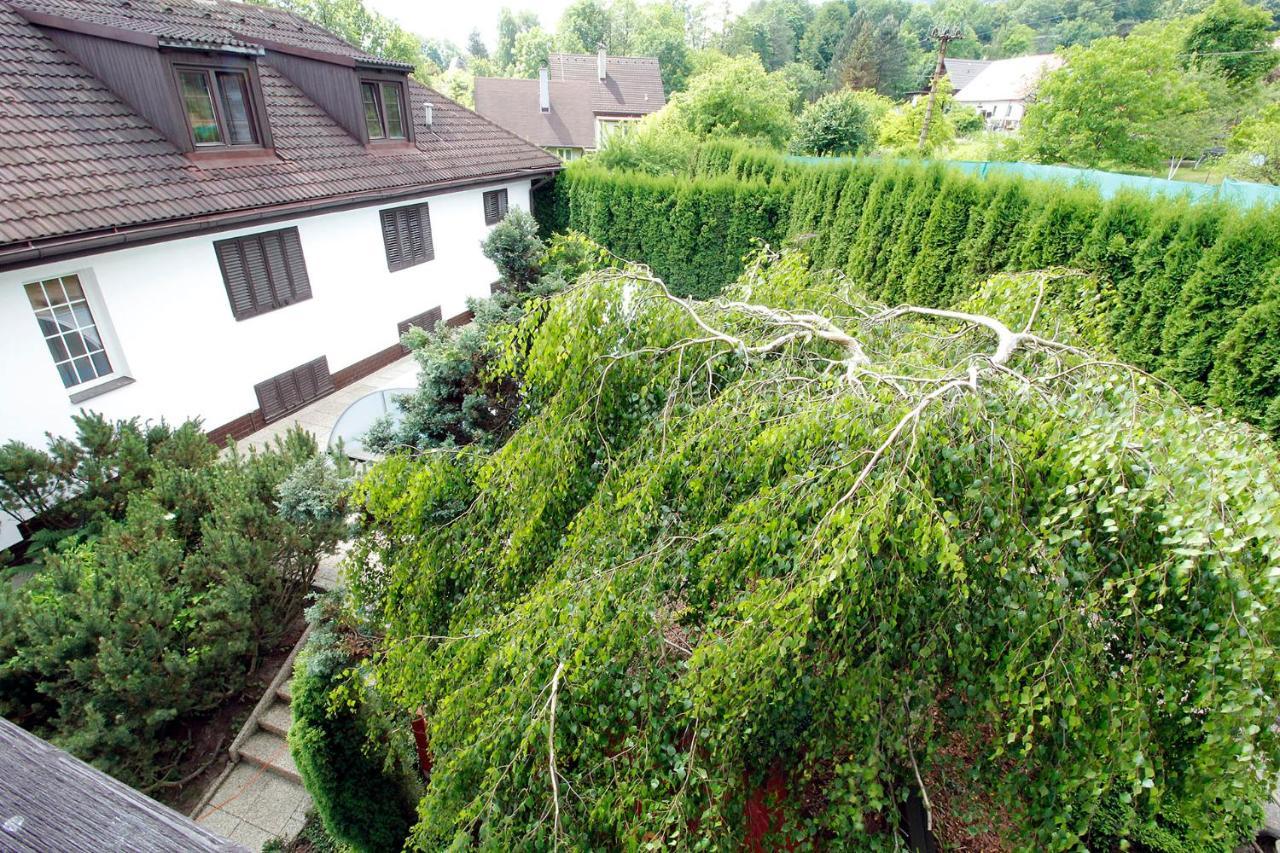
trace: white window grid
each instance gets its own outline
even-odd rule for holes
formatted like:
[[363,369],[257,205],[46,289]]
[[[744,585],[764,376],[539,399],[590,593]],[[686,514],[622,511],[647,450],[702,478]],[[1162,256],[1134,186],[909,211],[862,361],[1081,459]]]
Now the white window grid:
[[102,336],[95,321],[83,287],[76,274],[26,284],[25,289],[53,360],[65,387],[84,384],[111,374],[112,369]]

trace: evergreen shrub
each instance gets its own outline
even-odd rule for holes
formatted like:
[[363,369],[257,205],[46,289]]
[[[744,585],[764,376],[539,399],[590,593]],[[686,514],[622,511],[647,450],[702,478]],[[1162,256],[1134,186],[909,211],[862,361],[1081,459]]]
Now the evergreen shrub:
[[[1004,177],[982,179],[937,165],[858,158],[803,164],[738,141],[718,140],[701,145],[684,172],[658,175],[603,169],[588,162],[571,165],[545,193],[543,230],[576,229],[626,258],[646,263],[678,293],[699,297],[713,296],[740,273],[755,245],[801,241],[818,266],[843,270],[877,298],[941,306],[960,298],[993,272],[1075,267],[1108,280],[1117,298],[1103,324],[1109,333],[1108,350],[1169,381],[1191,401],[1220,401],[1232,412],[1274,430],[1280,427],[1268,417],[1270,379],[1240,363],[1247,330],[1232,334],[1240,323],[1256,332],[1265,291],[1280,265],[1280,212],[1125,193],[1104,200],[1095,189]],[[1229,353],[1233,366],[1217,367]]]

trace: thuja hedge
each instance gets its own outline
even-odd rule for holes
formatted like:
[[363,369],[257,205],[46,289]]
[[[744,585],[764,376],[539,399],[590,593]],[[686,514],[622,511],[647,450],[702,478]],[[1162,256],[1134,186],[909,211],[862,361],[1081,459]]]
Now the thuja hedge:
[[1280,214],[1262,209],[1242,211],[1219,204],[1122,193],[1107,201],[1090,188],[1004,177],[980,179],[940,165],[847,160],[815,165],[790,163],[778,155],[717,142],[699,149],[687,174],[662,176],[607,171],[586,162],[567,168],[539,205],[544,231],[577,229],[627,258],[646,262],[678,292],[701,297],[715,294],[742,271],[743,259],[759,241],[776,245],[791,240],[804,243],[818,266],[843,270],[879,299],[941,306],[960,298],[991,273],[1061,266],[1084,268],[1107,282],[1109,304],[1101,319],[1112,349],[1124,359],[1169,380],[1192,402],[1212,401],[1274,432],[1280,429],[1280,367],[1267,354],[1280,350],[1280,326],[1267,320],[1280,314]]

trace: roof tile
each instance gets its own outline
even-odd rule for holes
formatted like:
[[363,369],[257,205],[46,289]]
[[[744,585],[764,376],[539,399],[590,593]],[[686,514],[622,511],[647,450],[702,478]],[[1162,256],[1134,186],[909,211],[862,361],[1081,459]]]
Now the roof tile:
[[[257,61],[278,162],[221,168],[198,167],[70,57],[12,9],[15,2],[64,16],[119,13],[133,26],[153,26],[157,9],[172,8],[180,26],[195,26],[192,16],[207,5],[199,0],[128,0],[127,4],[105,0],[0,0],[0,252],[30,242],[279,205],[325,200],[358,194],[404,192],[448,182],[525,171],[549,171],[559,167],[555,158],[413,80],[409,89],[417,146],[396,154],[370,153],[263,57]],[[361,52],[326,32],[286,13],[217,0],[207,0],[219,27],[234,13],[244,16],[241,26],[250,34],[274,28],[276,41],[303,41],[329,52],[342,48],[354,57]],[[433,125],[426,127],[424,103],[433,103]]]

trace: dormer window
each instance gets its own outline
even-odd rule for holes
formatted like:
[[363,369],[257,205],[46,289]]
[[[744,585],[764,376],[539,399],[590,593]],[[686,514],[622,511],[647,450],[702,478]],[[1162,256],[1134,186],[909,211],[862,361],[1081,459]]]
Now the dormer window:
[[403,86],[398,82],[375,81],[361,81],[360,86],[362,103],[369,140],[404,140],[408,138],[405,115]]
[[234,146],[261,146],[262,142],[255,122],[250,77],[246,71],[238,69],[179,67],[177,71],[182,101],[194,145],[198,148]]

